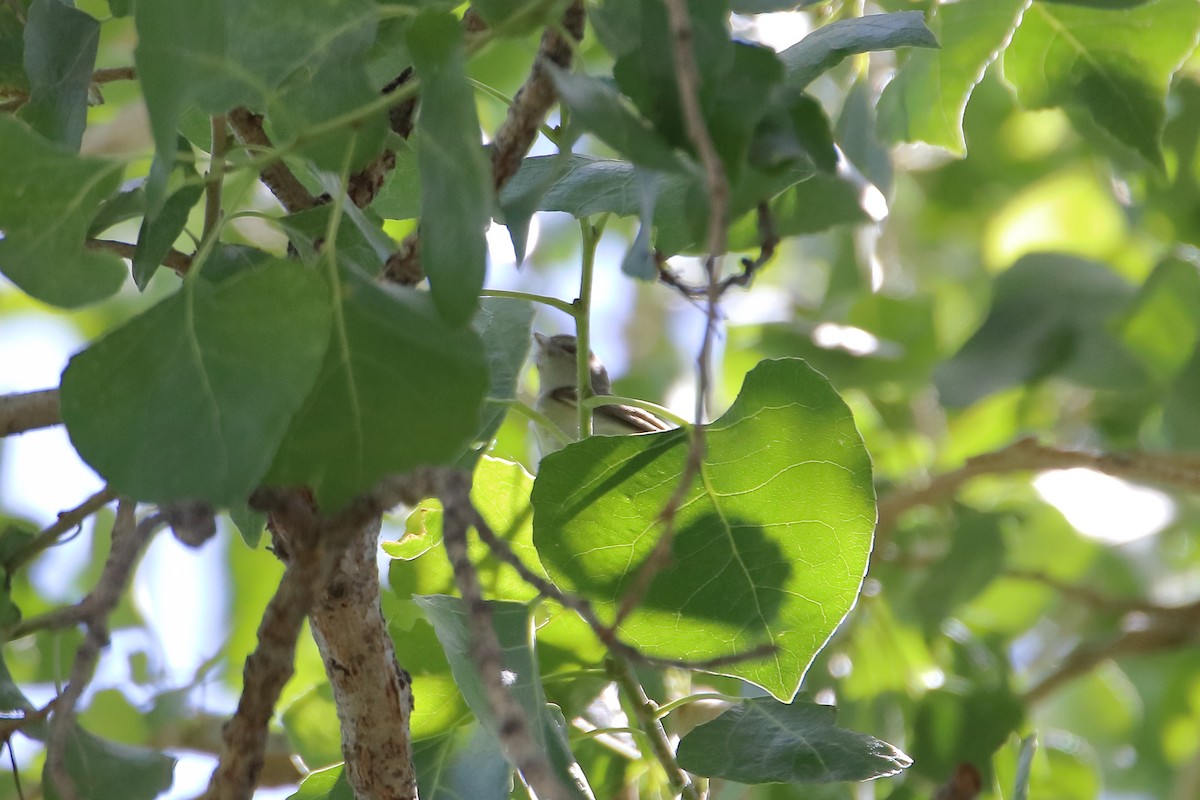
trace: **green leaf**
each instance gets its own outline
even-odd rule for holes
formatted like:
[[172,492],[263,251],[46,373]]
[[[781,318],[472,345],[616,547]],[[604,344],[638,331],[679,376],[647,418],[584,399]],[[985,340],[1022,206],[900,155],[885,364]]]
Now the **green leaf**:
[[835,709],[829,706],[798,702],[785,704],[766,698],[752,698],[730,708],[715,719],[696,728],[680,741],[677,755],[680,766],[692,773],[750,784],[776,782],[785,783],[825,783],[837,781],[864,781],[897,774],[911,765],[913,761],[897,748],[873,737],[837,727]]
[[1135,291],[1126,282],[1101,264],[1063,255],[1041,253],[1025,256],[995,279],[991,307],[984,323],[955,355],[938,367],[934,378],[944,405],[962,408],[994,392],[1055,374],[1095,388],[1117,388],[1144,380],[1142,368],[1111,331],[1111,321],[1127,307]]
[[[815,173],[770,200],[770,207],[777,235],[786,237],[819,232],[835,226],[847,224],[853,225],[866,223],[872,221],[862,206],[860,188],[841,177]],[[729,231],[729,247],[733,250],[748,250],[757,246],[761,238],[757,223],[757,214],[750,213],[734,222]]]
[[514,36],[556,23],[561,19],[562,11],[566,4],[566,0],[478,0],[472,5],[487,23],[488,27],[505,36]]
[[916,765],[913,771],[933,780],[942,780],[953,771],[957,764],[965,761],[981,767],[990,763],[993,754],[1022,723],[1024,715],[1021,699],[1005,686],[980,685],[963,677],[961,690],[937,689],[924,695],[912,716],[912,737],[907,745]]
[[23,66],[24,36],[24,24],[18,17],[16,11],[21,6],[0,5],[0,93],[29,92],[29,82]]
[[309,768],[319,768],[335,764],[342,761],[341,735],[332,688],[329,683],[322,683],[303,693],[284,709],[281,718],[282,725],[295,752]]
[[951,540],[950,548],[942,558],[930,566],[916,590],[913,601],[927,636],[931,638],[937,633],[943,621],[959,607],[980,593],[1005,567],[1006,548],[999,522],[995,516],[982,514],[963,507],[958,510],[958,519]]
[[122,168],[118,162],[81,158],[40,138],[21,123],[0,114],[0,193],[0,270],[28,295],[47,303],[72,308],[99,301],[116,292],[124,281],[125,269],[120,260],[110,254],[90,252],[82,246],[91,220],[99,205],[120,183]]
[[132,264],[132,272],[135,284],[143,291],[171,249],[186,224],[191,211],[204,192],[204,185],[192,184],[183,187],[174,192],[157,212],[147,214],[144,218]]
[[472,327],[478,334],[484,345],[490,379],[486,402],[474,443],[460,461],[461,466],[468,468],[489,448],[509,409],[509,401],[516,401],[519,380],[529,353],[532,340],[533,308],[529,301],[515,299],[490,297],[482,299],[480,309],[472,323]]
[[301,782],[296,792],[288,796],[288,800],[355,800],[355,796],[344,773],[343,764],[311,772]]
[[375,101],[378,95],[370,83],[359,59],[347,59],[339,52],[294,73],[280,88],[280,93],[271,99],[267,113],[275,140],[280,143],[300,142],[297,153],[310,159],[317,168],[339,174],[347,166],[353,171],[366,165],[381,150],[387,131],[387,119],[381,112],[356,122],[350,129],[340,127],[314,136],[313,129]]
[[1128,312],[1114,322],[1125,345],[1159,378],[1169,378],[1177,374],[1188,360],[1188,355],[1200,337],[1200,273],[1196,266],[1176,256],[1170,256],[1159,263],[1140,289]]
[[[769,658],[725,667],[720,671],[752,681],[783,700],[793,697],[808,665],[856,600],[871,545],[875,511],[870,462],[848,409],[823,377],[797,359],[762,362],[750,372],[734,405],[709,428],[700,480],[687,490],[678,515],[671,563],[655,577],[641,606],[622,626],[622,634],[652,655],[702,660],[745,650],[767,642],[777,649]],[[594,602],[601,614],[611,614],[655,544],[658,529],[654,522],[676,488],[688,448],[686,432],[673,431],[637,437],[589,437],[544,458],[533,492],[535,544],[550,575],[563,589],[580,593]]]
[[379,285],[364,276],[346,270],[342,277],[332,337],[313,390],[293,419],[266,480],[272,484],[310,486],[323,510],[333,512],[386,476],[422,466],[454,463],[474,436],[488,380],[483,346],[474,330],[452,328],[439,316],[427,293]]
[[629,106],[628,101],[608,84],[595,77],[565,72],[552,66],[549,70],[562,103],[570,109],[572,120],[596,135],[603,142],[636,164],[666,172],[680,171],[681,162],[669,143]]
[[[100,738],[76,726],[68,736],[65,758],[66,771],[79,791],[89,792],[104,787],[120,787],[120,796],[132,800],[152,800],[171,786],[176,759],[156,751],[120,744]],[[57,800],[60,796],[54,782],[47,772],[43,771],[42,786],[47,800]]]
[[246,506],[235,505],[230,507],[229,514],[231,520],[237,529],[239,534],[247,546],[252,549],[256,549],[264,533],[267,520],[266,514],[252,510]]
[[1161,141],[1166,114],[1166,97],[1173,76],[1195,48],[1200,28],[1200,5],[1193,0],[1158,0],[1124,9],[1099,9],[1059,4],[1035,3],[1027,12],[1004,57],[1005,76],[1016,88],[1019,101],[1027,108],[1066,107],[1084,110],[1104,131],[1145,158],[1151,164],[1165,172]]
[[937,37],[925,26],[923,13],[917,10],[895,13],[868,15],[837,21],[817,29],[796,44],[781,52],[779,56],[786,68],[786,82],[789,87],[804,88],[819,76],[853,54],[906,47],[938,48]]
[[417,123],[417,158],[423,192],[421,196],[421,259],[434,300],[442,317],[455,326],[465,325],[476,311],[486,269],[486,228],[490,219],[492,190],[490,167],[481,148],[479,122],[476,115],[474,93],[466,77],[459,21],[451,14],[428,10],[414,20],[409,36],[409,46],[425,97],[437,97],[437,102],[423,104]]
[[[532,524],[529,500],[534,478],[519,464],[484,455],[475,466],[471,495],[472,501],[496,534],[537,574],[545,575],[532,541]],[[398,597],[405,597],[414,594],[437,594],[454,592],[455,585],[450,566],[441,548],[443,511],[440,502],[431,499],[422,502],[408,515],[404,537],[400,541],[383,543],[383,551],[396,560],[389,571],[389,584]],[[483,541],[473,540],[469,550],[488,598],[521,601],[532,601],[539,592],[517,575],[511,567],[499,561]]]
[[78,152],[86,125],[88,94],[99,41],[100,25],[92,16],[57,0],[34,0],[30,5],[24,35],[24,65],[30,88],[30,101],[20,110],[20,117],[42,136]]
[[328,292],[317,275],[292,262],[274,261],[213,286],[200,280],[186,281],[182,289],[93,344],[71,360],[62,378],[62,415],[78,453],[122,494],[148,503],[197,498],[221,506],[240,504],[261,479],[292,416],[312,386],[329,338]]
[[[371,238],[364,235],[362,226],[355,224],[339,224],[336,231],[334,251],[341,266],[354,269],[363,275],[375,276],[382,270],[386,257],[381,255],[382,238],[388,241],[388,250],[392,249],[390,239],[377,228],[371,231]],[[306,263],[317,265],[329,250],[324,240],[329,233],[330,221],[334,210],[332,204],[323,204],[316,207],[288,215],[280,219],[280,224],[286,232],[292,245]],[[343,208],[344,218],[350,218],[349,208]],[[356,210],[353,216],[361,216],[363,212]]]
[[[525,711],[534,739],[550,760],[555,773],[567,796],[582,798],[586,797],[569,770],[573,763],[561,732],[555,724],[556,715],[548,709],[537,665],[528,608],[521,604],[506,602],[489,602],[492,612],[492,623],[502,648],[505,685]],[[455,681],[471,710],[491,735],[496,735],[496,722],[475,662],[469,651],[469,627],[461,598],[438,595],[414,598],[435,630],[449,661]]]
[[511,768],[505,759],[494,736],[477,723],[458,726],[442,735],[417,741],[413,743],[413,758],[421,797],[430,800],[506,800],[510,797]]
[[421,191],[416,152],[411,144],[404,142],[395,144],[394,150],[396,165],[386,179],[384,185],[369,208],[385,219],[404,220],[420,217],[421,201]]
[[[4,658],[0,658],[0,712],[8,719],[16,719],[36,710],[14,681]],[[45,734],[46,722],[31,723],[22,728],[23,732],[34,738],[40,738]]]
[[[672,146],[689,151],[693,150],[686,128],[680,103],[673,52],[674,42],[671,35],[665,5],[655,0],[614,0],[603,5],[609,18],[618,14],[627,18],[626,41],[611,49],[616,58],[612,73],[621,91],[628,96],[653,129]],[[720,120],[717,115],[721,104],[716,96],[726,88],[726,79],[734,75],[735,45],[731,40],[728,24],[728,8],[725,0],[693,0],[685,5],[690,18],[691,40],[699,82],[697,89],[699,103],[715,141],[717,129],[740,125],[740,120]],[[770,53],[775,69],[779,70],[777,59]],[[766,87],[756,87],[751,94],[757,94]],[[754,114],[761,114],[761,105]]]
[[[334,4],[317,0],[259,0],[253,3],[227,4],[219,0],[162,0],[135,5],[137,36],[136,64],[159,154],[172,152],[177,130],[185,112],[195,107],[206,113],[223,113],[235,105],[249,105],[285,117],[285,129],[293,117],[310,121],[327,120],[337,115],[344,98],[333,96],[350,88],[358,78],[346,78],[347,73],[357,73],[365,83],[365,58],[375,35],[377,11],[371,0],[343,0]],[[378,122],[366,122],[369,130],[378,130]],[[298,89],[311,79],[312,87]],[[334,65],[328,69],[316,69],[321,65]],[[357,89],[353,97],[365,98]],[[288,144],[276,138],[275,145]]]
[[87,235],[90,237],[99,235],[109,228],[127,220],[143,216],[146,205],[145,191],[141,185],[137,185],[132,188],[124,189],[104,200],[92,221]]
[[959,156],[966,155],[966,144],[962,130],[962,122],[967,102],[987,67],[1007,45],[1031,0],[962,0],[956,3],[937,6],[932,26],[941,46],[939,50],[915,50],[881,94],[878,104],[878,119],[881,136],[892,141],[920,141],[943,148]]

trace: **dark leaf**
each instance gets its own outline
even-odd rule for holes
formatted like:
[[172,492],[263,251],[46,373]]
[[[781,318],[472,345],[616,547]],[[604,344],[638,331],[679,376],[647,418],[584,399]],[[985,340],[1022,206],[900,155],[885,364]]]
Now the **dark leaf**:
[[437,103],[423,103],[417,124],[417,158],[423,192],[421,198],[421,261],[430,283],[431,293],[441,315],[455,327],[467,324],[476,311],[486,265],[485,231],[491,215],[491,171],[480,144],[474,93],[465,76],[460,27],[453,15],[431,11],[418,15],[409,34],[409,48],[426,97],[437,97]]
[[873,737],[837,727],[833,707],[801,702],[783,704],[768,698],[752,698],[733,706],[715,719],[696,728],[681,740],[677,755],[681,767],[696,774],[749,784],[766,783],[823,783],[839,781],[864,781],[897,774],[911,765],[913,760],[894,746]]

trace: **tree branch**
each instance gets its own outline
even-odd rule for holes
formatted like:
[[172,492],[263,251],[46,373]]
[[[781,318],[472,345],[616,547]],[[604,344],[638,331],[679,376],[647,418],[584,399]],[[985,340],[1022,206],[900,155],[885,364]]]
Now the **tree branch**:
[[100,652],[108,643],[108,617],[116,607],[127,586],[135,561],[149,539],[162,523],[157,514],[137,523],[135,515],[136,504],[123,500],[119,505],[112,533],[112,545],[99,579],[92,591],[78,606],[83,612],[80,620],[86,625],[87,633],[75,656],[68,683],[55,702],[50,721],[50,731],[47,739],[46,770],[60,797],[69,800],[79,797],[76,786],[67,771],[65,761],[69,737],[74,727],[76,704],[83,691],[92,678]]
[[311,612],[311,629],[326,667],[340,723],[346,778],[357,800],[413,800],[418,796],[410,732],[410,720],[413,707],[411,675],[398,664],[391,637],[381,611],[379,579],[376,557],[381,518],[377,516],[371,523],[364,525],[342,558]]
[[1113,637],[1079,644],[1064,657],[1058,667],[1032,686],[1023,696],[1024,701],[1031,705],[1042,701],[1071,680],[1086,674],[1107,660],[1134,655],[1147,655],[1181,647],[1191,647],[1200,641],[1200,601],[1183,606],[1159,609],[1149,614],[1136,612],[1127,618],[1127,629]]
[[880,500],[876,547],[888,536],[902,513],[918,506],[940,503],[953,497],[964,483],[976,477],[988,474],[1065,469],[1083,467],[1116,477],[1200,493],[1200,460],[1195,457],[1145,453],[1101,454],[1061,449],[1040,444],[1034,439],[1026,437],[1000,450],[971,457],[959,468],[934,477],[923,486],[891,491]]
[[494,189],[498,192],[517,171],[536,138],[547,114],[557,100],[557,96],[548,66],[553,65],[564,69],[570,66],[576,46],[583,36],[585,14],[583,0],[574,0],[564,13],[561,28],[570,36],[568,40],[557,27],[546,28],[529,76],[515,95],[504,122],[494,136],[490,148],[493,170]]
[[[532,144],[546,115],[557,99],[546,64],[553,64],[565,68],[569,66],[575,49],[574,44],[582,39],[585,19],[583,0],[574,0],[565,12],[561,26],[575,41],[571,42],[555,29],[547,29],[543,35],[530,75],[515,96],[505,121],[497,131],[490,148],[493,170],[493,187],[498,192],[516,172]],[[425,278],[420,261],[420,244],[418,231],[409,235],[388,261],[382,274],[384,279],[402,285],[415,285]],[[463,20],[468,25],[477,24],[478,16],[473,14]]]
[[[94,250],[104,250],[115,253],[124,259],[132,260],[136,252],[136,245],[117,241],[97,239],[90,239],[85,242],[86,248]],[[187,272],[191,265],[192,256],[171,248],[161,264],[171,269],[181,276]]]
[[443,543],[467,612],[469,631],[469,654],[477,668],[495,719],[496,730],[505,755],[540,799],[559,800],[567,796],[532,734],[530,721],[503,681],[503,651],[492,624],[491,608],[484,600],[477,573],[469,558],[467,536],[475,517],[470,497],[470,475],[448,473],[439,493],[443,508]]
[[10,394],[0,396],[0,438],[29,431],[53,426],[61,423],[58,389],[49,389],[23,393]]
[[[311,194],[282,160],[274,160],[260,170],[260,178],[289,214],[312,208],[320,204],[318,198]],[[273,150],[273,145],[263,129],[263,117],[244,107],[237,107],[228,113],[229,124],[240,142],[249,149],[268,153]]]

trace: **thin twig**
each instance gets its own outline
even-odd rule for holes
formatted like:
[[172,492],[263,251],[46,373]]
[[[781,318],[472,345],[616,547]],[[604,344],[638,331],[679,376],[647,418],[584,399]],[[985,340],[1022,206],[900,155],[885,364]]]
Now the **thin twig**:
[[669,563],[675,535],[676,516],[701,470],[706,451],[705,422],[711,379],[710,372],[712,345],[718,323],[718,308],[722,291],[719,279],[720,261],[726,250],[728,218],[729,187],[726,173],[706,125],[699,101],[700,77],[693,48],[694,36],[686,0],[663,0],[667,12],[672,41],[672,52],[681,108],[689,138],[696,149],[705,173],[710,211],[707,232],[708,255],[705,260],[706,290],[705,331],[696,364],[698,383],[694,415],[695,423],[689,432],[689,443],[684,465],[678,484],[659,515],[662,531],[652,551],[642,564],[622,599],[613,624],[617,626],[640,605],[652,581]]
[[40,531],[25,545],[8,559],[4,566],[10,574],[17,569],[26,564],[42,552],[58,543],[62,535],[82,524],[84,520],[115,499],[115,494],[106,486],[88,498],[75,508],[59,513],[56,521]]
[[617,637],[613,626],[605,625],[586,599],[562,591],[556,586],[530,569],[512,549],[508,542],[496,534],[476,508],[472,504],[472,522],[481,539],[498,559],[511,566],[521,578],[535,588],[544,596],[577,613],[610,651],[627,660],[652,667],[700,671],[713,671],[723,667],[770,656],[777,650],[772,644],[761,645],[750,650],[701,661],[663,658],[648,655]]
[[477,572],[469,557],[467,535],[476,515],[470,499],[470,475],[452,473],[445,476],[440,494],[443,507],[443,540],[456,582],[466,607],[469,629],[469,654],[477,668],[495,719],[496,731],[505,754],[539,798],[554,800],[567,797],[566,792],[554,774],[546,757],[536,742],[528,716],[503,681],[503,651],[492,624],[491,608],[484,600]]
[[[770,261],[774,256],[780,240],[775,229],[774,220],[768,203],[764,202],[757,206],[757,225],[759,233],[759,255],[753,259],[746,257],[741,258],[742,271],[727,275],[719,281],[719,292],[722,296],[733,287],[746,287],[751,284],[758,271]],[[657,267],[659,282],[675,289],[688,299],[705,298],[708,294],[708,285],[693,285],[688,283],[672,269],[665,255],[660,251],[655,250],[654,255]]]
[[136,71],[134,67],[119,67],[115,68],[107,68],[95,70],[92,74],[91,81],[94,84],[102,84],[122,80],[134,80],[137,76]]
[[227,121],[225,115],[219,114],[211,117],[211,137],[210,166],[205,183],[205,206],[202,238],[207,239],[212,236],[217,229],[221,216],[223,180],[227,142]]
[[290,534],[286,549],[287,565],[276,591],[264,611],[258,630],[258,644],[247,659],[243,671],[243,688],[237,709],[224,728],[222,753],[204,796],[208,800],[244,800],[252,795],[264,759],[269,723],[282,690],[294,671],[294,654],[304,620],[316,597],[328,561],[340,557],[340,552],[321,548],[321,524],[297,492],[273,494],[273,520],[281,520],[280,526]]
[[69,800],[79,797],[76,786],[67,771],[65,759],[70,735],[74,729],[75,708],[79,698],[93,676],[100,652],[108,643],[108,617],[116,607],[128,584],[134,564],[143,547],[161,524],[157,514],[138,523],[135,516],[135,502],[121,501],[113,528],[111,549],[96,586],[80,605],[87,612],[83,620],[87,628],[87,633],[75,656],[68,683],[56,701],[50,721],[50,731],[47,739],[46,770],[60,797]]
[[[105,250],[114,253],[127,260],[133,260],[136,250],[136,245],[117,241],[98,239],[90,239],[85,242],[86,248],[94,250]],[[178,250],[172,249],[167,254],[162,263],[180,275],[185,274],[190,269],[193,257]]]
[[664,769],[674,795],[678,795],[687,800],[700,800],[701,794],[688,773],[681,768],[676,760],[674,750],[663,726],[658,706],[651,701],[640,684],[629,663],[615,657],[608,660],[610,674],[625,693],[637,719],[649,742],[656,759]]
[[0,396],[0,437],[23,433],[32,430],[50,427],[61,423],[58,389],[49,389]]

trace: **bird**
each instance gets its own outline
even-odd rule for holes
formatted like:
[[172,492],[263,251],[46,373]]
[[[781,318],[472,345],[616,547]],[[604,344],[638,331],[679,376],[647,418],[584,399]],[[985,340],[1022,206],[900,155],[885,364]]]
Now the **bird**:
[[[540,385],[535,407],[571,439],[579,439],[579,427],[576,360],[577,356],[577,341],[575,336],[564,334],[549,336],[535,332],[535,364],[538,371]],[[628,405],[612,404],[593,408],[593,435],[625,435],[671,430],[673,426],[646,410]],[[592,393],[599,396],[612,394],[610,378],[604,365],[593,353],[589,353],[589,369]],[[542,457],[562,447],[560,439],[535,427],[535,434]]]

